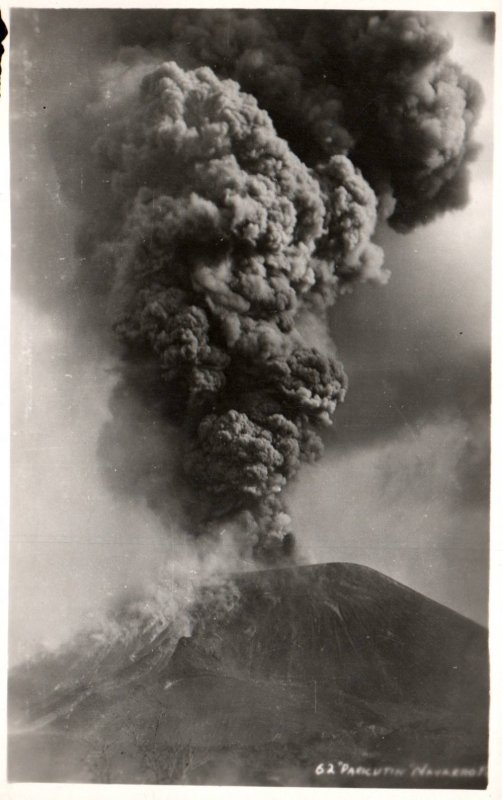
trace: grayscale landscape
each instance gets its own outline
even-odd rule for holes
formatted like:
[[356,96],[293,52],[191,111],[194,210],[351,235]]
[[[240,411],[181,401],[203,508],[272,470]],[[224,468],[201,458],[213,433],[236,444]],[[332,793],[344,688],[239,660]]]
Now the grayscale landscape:
[[10,553],[8,778],[12,782],[484,789],[488,773],[489,669],[487,628],[490,470],[490,359],[494,13],[248,10],[13,9],[10,18],[10,111],[12,238],[12,523]]

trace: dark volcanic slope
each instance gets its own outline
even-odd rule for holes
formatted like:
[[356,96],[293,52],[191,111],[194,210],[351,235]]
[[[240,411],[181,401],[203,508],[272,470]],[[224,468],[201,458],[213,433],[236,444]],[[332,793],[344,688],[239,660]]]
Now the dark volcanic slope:
[[[488,679],[487,631],[469,620],[369,568],[346,563],[267,570],[235,577],[235,601],[223,611],[206,603],[194,609],[195,626],[191,637],[180,639],[175,649],[167,631],[134,648],[111,650],[89,670],[89,660],[73,652],[68,678],[51,687],[50,674],[58,675],[58,663],[20,668],[11,677],[10,706],[19,710],[10,748],[10,778],[16,780],[75,780],[262,784],[267,785],[439,786],[485,786]],[[364,774],[341,769],[342,762],[364,768]],[[387,764],[401,773],[378,772]],[[26,709],[20,718],[20,692]],[[323,763],[321,775],[314,770]]]
[[170,664],[169,674],[176,677],[206,669],[239,676],[296,681],[330,681],[338,688],[361,696],[453,707],[469,704],[476,708],[487,696],[486,630],[454,612],[369,568],[352,564],[329,564],[266,571],[241,577],[236,581],[242,595],[238,608],[224,622],[207,620],[195,630],[192,637],[181,641]]

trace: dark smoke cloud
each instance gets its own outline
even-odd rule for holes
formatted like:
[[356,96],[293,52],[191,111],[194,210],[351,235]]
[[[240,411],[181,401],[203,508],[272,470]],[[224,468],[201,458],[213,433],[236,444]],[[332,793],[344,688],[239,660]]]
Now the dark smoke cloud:
[[425,17],[409,13],[199,12],[120,13],[116,20],[116,47],[107,63],[52,117],[51,138],[62,189],[82,215],[78,238],[79,263],[74,282],[84,323],[101,329],[106,347],[117,352],[118,380],[111,404],[112,418],[101,435],[101,450],[107,473],[118,490],[140,493],[166,521],[173,512],[173,493],[179,498],[180,519],[195,535],[209,532],[230,521],[239,528],[242,551],[273,560],[292,551],[291,522],[281,494],[303,462],[316,460],[322,451],[321,430],[331,423],[337,403],[345,398],[347,380],[341,364],[308,336],[310,317],[323,318],[336,297],[357,282],[387,282],[382,249],[372,241],[379,214],[402,231],[466,202],[467,165],[477,151],[470,136],[480,107],[480,88],[447,58],[450,44]]
[[[345,157],[333,157],[318,181],[277,135],[267,114],[233,82],[219,80],[207,67],[186,73],[171,61],[142,77],[140,91],[129,92],[130,73],[109,79],[104,99],[108,113],[105,131],[91,144],[95,174],[88,168],[90,192],[86,195],[86,216],[81,233],[86,270],[95,271],[89,285],[99,282],[122,347],[123,367],[114,398],[117,423],[105,431],[106,451],[113,451],[113,437],[122,438],[123,420],[139,398],[157,421],[160,437],[166,418],[183,429],[187,448],[181,460],[189,483],[200,492],[200,523],[244,511],[255,520],[255,545],[260,552],[282,548],[290,520],[276,496],[303,461],[317,458],[322,448],[316,428],[330,423],[337,401],[343,399],[347,379],[335,360],[308,346],[295,328],[295,317],[310,306],[320,313],[345,275],[368,279],[368,265],[378,248],[367,241],[376,223],[375,196]],[[169,498],[163,469],[155,461],[158,480],[147,480],[146,496],[158,511]],[[102,104],[87,106],[90,117],[103,117]],[[339,175],[337,190],[329,191]]]
[[479,33],[482,40],[490,44],[495,43],[496,27],[496,15],[492,12],[488,12],[481,15],[481,22],[479,28]]
[[260,105],[269,112],[280,135],[287,139],[295,152],[311,166],[336,154],[348,154],[377,192],[391,224],[398,230],[407,230],[453,208],[462,208],[468,200],[468,165],[478,152],[471,135],[480,111],[482,95],[479,85],[447,58],[452,41],[437,30],[426,14],[409,13],[286,11],[176,11],[167,17],[155,12],[138,30],[132,17],[121,20],[118,33],[120,42],[169,49],[181,62],[192,66],[206,63],[220,75],[235,78],[243,89],[254,94]]

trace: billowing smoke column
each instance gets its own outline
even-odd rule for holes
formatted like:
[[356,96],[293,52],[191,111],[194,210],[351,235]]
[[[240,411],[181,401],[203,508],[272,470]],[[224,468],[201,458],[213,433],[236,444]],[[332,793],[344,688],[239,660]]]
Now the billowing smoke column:
[[[337,403],[344,399],[347,383],[341,364],[310,335],[313,317],[323,318],[338,293],[358,281],[387,282],[382,250],[372,240],[379,212],[401,231],[465,201],[466,165],[475,151],[470,135],[479,107],[479,88],[445,57],[450,44],[424,18],[406,14],[227,12],[175,12],[163,15],[164,32],[155,24],[136,50],[122,51],[74,116],[74,136],[66,137],[80,155],[64,186],[85,212],[79,240],[83,264],[78,281],[120,343],[119,380],[110,406],[115,416],[103,432],[101,448],[105,463],[121,438],[128,443],[110,465],[110,475],[119,472],[121,488],[142,493],[161,516],[169,516],[174,488],[189,519],[183,523],[193,534],[214,533],[231,523],[242,554],[272,560],[292,554],[292,526],[281,494],[302,463],[316,460],[322,451],[321,430],[331,423]],[[148,459],[149,444],[164,456]],[[159,52],[172,58],[159,65]],[[140,418],[149,419],[148,436]]]
[[368,241],[376,221],[376,197],[345,156],[336,156],[315,176],[277,135],[267,114],[232,81],[220,81],[208,67],[186,73],[171,61],[143,77],[139,91],[129,99],[96,146],[116,200],[117,218],[112,238],[102,243],[94,257],[99,263],[112,258],[114,276],[109,299],[115,330],[123,345],[123,379],[134,390],[133,363],[151,371],[166,399],[160,414],[175,420],[183,430],[182,470],[198,496],[197,511],[204,523],[245,511],[242,523],[260,555],[288,549],[289,518],[280,499],[281,490],[303,462],[315,460],[322,448],[317,430],[331,421],[337,402],[344,399],[346,380],[341,366],[331,357],[308,345],[295,327],[297,319],[308,312],[322,313],[338,282],[380,273],[381,251]]
[[468,165],[479,149],[472,140],[472,131],[480,111],[482,95],[479,85],[447,58],[452,41],[435,27],[434,18],[417,12],[243,11],[179,11],[167,17],[152,17],[150,27],[147,22],[139,32],[124,19],[120,41],[167,49],[186,65],[210,65],[219,76],[235,78],[243,90],[251,92],[272,117],[276,129],[309,167],[328,160],[332,154],[348,154],[380,197],[387,197],[383,209],[393,227],[404,231],[434,218],[439,213],[466,205],[468,197]]

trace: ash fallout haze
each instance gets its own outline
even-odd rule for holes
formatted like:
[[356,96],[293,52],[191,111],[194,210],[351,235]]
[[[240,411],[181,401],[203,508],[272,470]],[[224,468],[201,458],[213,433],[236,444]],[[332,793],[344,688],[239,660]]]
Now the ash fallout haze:
[[493,15],[470,13],[233,10],[13,10],[11,14],[11,132],[13,335],[14,342],[10,650],[13,665],[59,647],[90,629],[109,641],[168,626],[174,639],[191,635],[200,593],[213,586],[216,607],[230,614],[247,582],[222,590],[222,581],[243,572],[302,568],[318,562],[354,562],[380,571],[482,625],[486,623],[488,569]]

